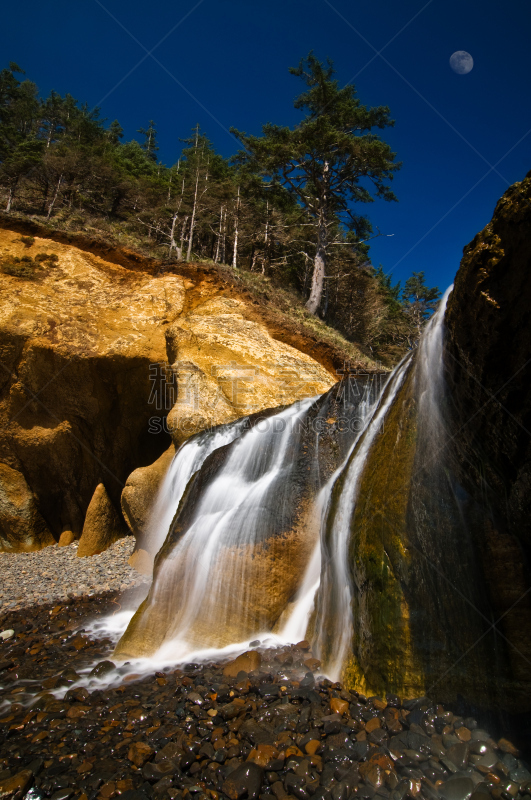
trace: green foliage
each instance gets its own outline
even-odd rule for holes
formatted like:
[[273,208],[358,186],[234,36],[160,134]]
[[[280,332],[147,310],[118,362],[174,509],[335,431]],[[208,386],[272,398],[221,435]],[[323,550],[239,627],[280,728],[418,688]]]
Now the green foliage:
[[22,236],[21,235],[20,240],[25,246],[29,248],[30,247],[35,243],[35,238],[32,236]]
[[1,263],[2,271],[6,274],[23,279],[33,279],[35,276],[35,265],[33,259],[27,255],[22,257],[14,257],[7,259]]
[[36,263],[45,263],[50,267],[58,265],[59,259],[56,254],[50,254],[43,252],[36,254],[34,259]]
[[[190,258],[212,263],[236,265],[252,284],[284,287],[294,301],[294,319],[311,290],[316,254],[320,247],[326,258],[319,315],[370,354],[392,363],[405,351],[417,330],[409,310],[412,298],[400,295],[400,284],[393,285],[381,267],[374,269],[369,260],[370,221],[356,212],[357,204],[371,202],[374,197],[394,200],[389,184],[398,165],[388,145],[376,133],[392,124],[387,107],[367,108],[361,104],[352,85],[340,89],[331,62],[321,64],[312,53],[290,72],[306,84],[294,105],[304,114],[296,128],[265,124],[261,138],[238,134],[246,149],[232,159],[224,159],[197,125],[183,142],[179,159],[169,168],[158,161],[157,130],[153,121],[139,131],[143,141],[123,141],[124,131],[116,119],[107,126],[98,109],[92,110],[68,94],[63,96],[53,91],[44,99],[15,63],[0,72],[0,194],[8,211],[46,218],[52,226],[71,230],[84,229],[172,262]],[[36,267],[47,268],[58,264],[57,255],[42,253],[32,263],[10,260],[8,266],[17,277],[33,278]],[[426,305],[420,324],[431,311]],[[315,318],[316,332],[324,324]]]
[[411,320],[416,332],[416,340],[418,341],[422,327],[427,321],[437,307],[441,294],[440,290],[436,286],[431,288],[426,285],[424,272],[414,272],[411,277],[406,280],[402,295],[402,299],[405,311]]
[[[375,197],[389,201],[397,199],[388,185],[399,166],[391,149],[373,130],[393,126],[386,106],[371,108],[362,105],[351,83],[340,89],[331,60],[325,66],[310,52],[291,73],[303,80],[307,88],[294,102],[295,108],[307,113],[301,122],[292,129],[268,123],[263,126],[261,138],[232,130],[246,148],[236,156],[237,163],[246,164],[254,172],[284,187],[296,200],[313,226],[313,245],[315,253],[310,296],[307,307],[314,314],[321,308],[326,270],[331,246],[345,243],[344,231],[354,234],[349,241],[354,245],[370,236],[372,228],[368,218],[355,212],[356,203],[371,203]],[[336,235],[332,239],[330,230],[335,227]]]

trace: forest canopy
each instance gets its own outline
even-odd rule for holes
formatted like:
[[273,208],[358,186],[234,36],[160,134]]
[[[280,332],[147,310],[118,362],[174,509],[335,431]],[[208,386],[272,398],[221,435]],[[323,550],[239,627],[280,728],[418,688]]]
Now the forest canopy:
[[228,160],[220,155],[197,124],[183,141],[180,156],[170,167],[159,161],[156,123],[152,120],[138,130],[139,140],[125,141],[120,122],[102,119],[99,109],[53,91],[45,99],[16,63],[0,71],[0,190],[5,213],[30,215],[55,227],[95,230],[125,243],[145,247],[167,261],[207,260],[254,272],[298,291],[309,312],[319,316],[375,356],[402,352],[414,346],[441,293],[425,284],[424,273],[414,273],[403,289],[369,259],[369,240],[376,235],[370,220],[357,209],[376,197],[395,201],[389,184],[399,166],[388,144],[377,133],[393,124],[388,107],[363,107],[352,85],[339,89],[332,62],[322,63],[311,53],[290,71],[307,87],[295,100],[294,106],[306,114],[293,129],[266,123],[261,138],[234,131],[244,148]]

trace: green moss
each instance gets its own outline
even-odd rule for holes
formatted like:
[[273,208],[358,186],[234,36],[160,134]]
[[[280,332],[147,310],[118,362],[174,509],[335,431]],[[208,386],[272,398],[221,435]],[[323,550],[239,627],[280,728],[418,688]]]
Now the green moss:
[[46,265],[52,267],[58,265],[59,259],[56,254],[50,253],[40,252],[35,257],[35,262],[40,263],[46,263]]
[[414,397],[414,375],[411,369],[373,445],[359,485],[357,505],[351,521],[350,561],[353,577],[353,617],[357,622],[351,651],[356,670],[351,665],[352,680],[360,681],[359,672],[374,692],[390,691],[401,692],[413,686],[420,690],[423,683],[423,676],[412,648],[408,608],[404,590],[409,569],[407,515],[410,487],[417,440],[416,405]]
[[31,236],[21,236],[19,241],[20,241],[28,248],[34,245],[35,241],[34,237],[30,235]]
[[35,276],[35,264],[32,258],[28,256],[24,256],[22,257],[9,257],[1,262],[1,268],[4,273],[22,279],[33,279]]

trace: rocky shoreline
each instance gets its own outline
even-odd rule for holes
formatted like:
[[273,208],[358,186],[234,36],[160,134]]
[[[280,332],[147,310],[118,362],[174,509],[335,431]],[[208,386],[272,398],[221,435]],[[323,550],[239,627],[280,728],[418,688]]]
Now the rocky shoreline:
[[87,595],[119,590],[123,591],[133,586],[149,584],[151,580],[128,565],[128,560],[135,546],[135,537],[127,536],[117,541],[101,554],[77,558],[78,541],[66,546],[53,545],[34,552],[20,553],[0,552],[0,615],[8,610],[12,611],[50,602],[64,602]]
[[393,696],[367,698],[319,676],[319,662],[311,656],[307,642],[280,647],[252,641],[249,652],[232,662],[193,663],[136,676],[111,662],[113,639],[95,639],[85,633],[97,620],[121,608],[124,598],[115,591],[97,595],[86,595],[61,605],[48,604],[5,613],[0,620],[3,629],[14,632],[0,644],[0,799],[107,800],[119,795],[125,800],[257,800],[373,800],[403,800],[407,797],[433,800],[530,800],[531,776],[514,744],[504,738],[495,739],[472,718],[463,718],[425,698],[406,700]]

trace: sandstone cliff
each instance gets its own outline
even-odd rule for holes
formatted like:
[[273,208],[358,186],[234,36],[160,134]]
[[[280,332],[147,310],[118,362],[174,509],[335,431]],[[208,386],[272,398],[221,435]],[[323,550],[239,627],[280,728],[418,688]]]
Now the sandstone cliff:
[[[102,484],[112,506],[117,510],[128,475],[155,462],[174,440],[176,446],[201,428],[326,391],[334,382],[334,359],[324,347],[320,363],[302,350],[319,355],[318,342],[267,325],[253,301],[239,295],[205,267],[190,265],[162,272],[158,263],[124,251],[109,250],[108,261],[84,240],[83,247],[43,236],[21,237],[19,230],[0,229],[0,499],[0,549],[37,549],[55,540],[81,536],[88,507],[97,487]],[[136,524],[131,511],[128,522],[134,530]],[[158,482],[151,480],[151,497]],[[290,339],[299,349],[279,339]]]

